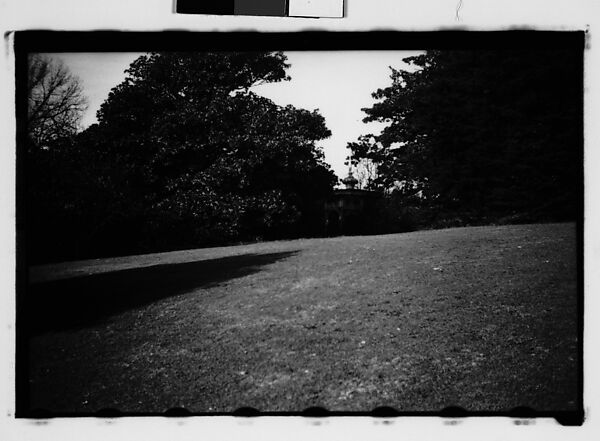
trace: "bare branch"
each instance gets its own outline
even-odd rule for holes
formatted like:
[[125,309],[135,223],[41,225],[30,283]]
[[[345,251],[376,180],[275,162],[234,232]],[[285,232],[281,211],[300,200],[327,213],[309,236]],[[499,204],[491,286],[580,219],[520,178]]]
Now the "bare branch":
[[66,66],[61,62],[38,54],[29,57],[28,76],[28,115],[27,120],[29,136],[39,148],[46,146],[56,139],[73,135],[78,130],[81,117],[83,113],[87,108],[87,101],[84,95],[79,79],[71,74]]

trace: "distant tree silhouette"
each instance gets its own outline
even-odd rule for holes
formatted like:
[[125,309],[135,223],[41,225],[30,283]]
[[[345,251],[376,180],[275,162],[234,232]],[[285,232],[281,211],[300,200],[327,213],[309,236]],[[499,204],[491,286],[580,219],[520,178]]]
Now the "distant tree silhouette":
[[374,137],[371,135],[364,135],[359,138],[358,142],[350,142],[347,146],[353,153],[346,158],[345,164],[354,167],[354,175],[358,181],[357,185],[359,189],[382,189],[380,185],[378,185],[378,163],[371,158],[363,154],[369,147],[370,144],[374,142]]

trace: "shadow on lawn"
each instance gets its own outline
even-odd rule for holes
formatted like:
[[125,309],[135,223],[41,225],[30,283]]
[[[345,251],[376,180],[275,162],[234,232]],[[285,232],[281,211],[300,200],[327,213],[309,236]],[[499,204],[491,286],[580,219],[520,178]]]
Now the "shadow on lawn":
[[30,285],[23,294],[25,298],[25,314],[21,323],[22,328],[32,334],[83,327],[96,323],[109,316],[198,288],[214,286],[226,281],[258,272],[264,266],[294,255],[296,251],[265,254],[250,254],[178,264],[167,264],[112,272]]

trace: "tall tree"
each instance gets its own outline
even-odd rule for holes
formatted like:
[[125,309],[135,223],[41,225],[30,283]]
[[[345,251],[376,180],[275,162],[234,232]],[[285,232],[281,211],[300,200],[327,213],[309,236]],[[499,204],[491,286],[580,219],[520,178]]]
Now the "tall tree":
[[27,119],[28,135],[31,143],[38,148],[46,148],[53,142],[60,138],[69,137],[77,132],[82,114],[87,109],[87,102],[78,78],[72,75],[64,64],[59,60],[38,54],[29,56],[28,65],[27,92],[28,96],[28,112]]
[[68,149],[81,166],[76,170],[77,194],[66,198],[77,200],[74,206],[86,227],[88,254],[116,254],[221,244],[233,241],[318,234],[323,220],[320,201],[332,190],[335,177],[323,160],[323,155],[315,142],[331,135],[321,115],[290,106],[282,107],[254,93],[251,88],[264,83],[288,80],[286,56],[278,52],[208,52],[204,53],[155,53],[142,56],[132,63],[123,82],[114,88],[97,114],[99,122],[80,134]]
[[72,215],[73,198],[69,198],[70,192],[75,194],[77,186],[69,186],[73,182],[73,173],[81,167],[66,152],[65,147],[70,144],[78,130],[82,115],[87,106],[82,87],[79,81],[60,60],[40,54],[33,54],[28,59],[27,81],[26,86],[28,104],[26,125],[27,133],[25,145],[20,146],[27,165],[26,205],[27,239],[29,258],[34,261],[45,260],[53,253],[57,254],[56,258],[62,258],[61,251],[66,241],[76,245],[77,220]]
[[413,67],[406,70],[392,69],[390,86],[376,91],[372,96],[378,100],[371,108],[363,109],[367,114],[365,121],[389,122],[388,126],[370,143],[360,141],[351,145],[355,158],[370,158],[378,164],[378,184],[408,194],[419,192],[421,198],[444,215],[456,214],[468,219],[481,220],[513,216],[517,219],[548,219],[573,218],[576,214],[582,153],[581,138],[581,72],[582,54],[577,51],[551,50],[505,51],[432,51],[403,60]]

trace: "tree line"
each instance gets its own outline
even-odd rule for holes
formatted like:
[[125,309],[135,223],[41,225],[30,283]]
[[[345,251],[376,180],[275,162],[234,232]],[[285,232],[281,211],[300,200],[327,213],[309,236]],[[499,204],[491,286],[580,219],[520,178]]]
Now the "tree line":
[[[60,62],[38,55],[30,56],[27,86],[28,102],[26,154],[26,206],[27,254],[31,263],[137,253],[326,234],[324,204],[338,180],[326,163],[317,142],[331,135],[321,114],[289,106],[280,106],[252,91],[253,86],[289,80],[287,57],[281,52],[206,52],[202,53],[151,53],[139,57],[128,68],[125,79],[113,89],[97,113],[98,122],[82,131],[78,124],[86,103],[81,85]],[[361,186],[384,194],[370,215],[377,219],[373,232],[380,233],[449,226],[572,220],[579,216],[582,194],[582,53],[562,50],[429,51],[403,60],[410,68],[391,69],[390,86],[374,91],[375,105],[364,109],[366,120],[387,123],[380,134],[366,134],[348,144]]]
[[380,134],[367,134],[348,144],[351,151],[350,161],[364,171],[366,164],[376,171],[365,183],[370,188],[385,191],[387,195],[382,208],[388,227],[396,230],[450,226],[575,220],[580,216],[582,196],[583,142],[582,51],[552,50],[512,50],[446,51],[432,50],[403,60],[409,67],[405,69],[391,69],[391,84],[374,92],[375,104],[362,110],[366,113],[364,122],[377,121],[388,123]]

